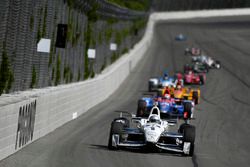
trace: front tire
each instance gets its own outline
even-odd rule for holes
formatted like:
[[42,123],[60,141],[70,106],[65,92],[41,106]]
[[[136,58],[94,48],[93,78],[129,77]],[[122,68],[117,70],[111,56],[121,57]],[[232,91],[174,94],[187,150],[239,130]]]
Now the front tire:
[[112,143],[112,138],[113,134],[117,134],[121,135],[123,130],[124,125],[120,122],[115,122],[113,121],[111,125],[109,138],[108,145],[108,149],[113,150],[118,149],[118,148],[117,146],[113,146]]
[[192,156],[194,152],[194,148],[195,136],[195,127],[191,125],[185,125],[183,128],[183,138],[184,142],[189,142],[190,144],[190,148],[188,156]]

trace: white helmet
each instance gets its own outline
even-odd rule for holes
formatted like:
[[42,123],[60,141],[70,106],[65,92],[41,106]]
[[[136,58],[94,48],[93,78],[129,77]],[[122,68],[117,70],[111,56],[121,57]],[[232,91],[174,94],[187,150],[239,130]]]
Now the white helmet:
[[158,115],[153,115],[149,118],[149,122],[152,123],[160,123],[160,119]]
[[168,99],[170,99],[170,94],[165,94],[165,98]]

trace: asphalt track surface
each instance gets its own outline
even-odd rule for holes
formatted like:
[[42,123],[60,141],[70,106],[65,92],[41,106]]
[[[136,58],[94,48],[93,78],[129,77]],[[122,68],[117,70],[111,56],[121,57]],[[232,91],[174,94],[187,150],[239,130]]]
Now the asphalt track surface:
[[[229,18],[222,18],[198,19],[179,21],[174,21],[162,23],[157,26],[155,36],[153,43],[144,59],[140,62],[138,66],[121,86],[112,96],[102,103],[98,105],[74,121],[70,122],[59,128],[52,133],[38,140],[0,162],[0,167],[99,167],[103,166],[112,167],[138,167],[155,166],[159,167],[176,166],[180,167],[185,166],[189,167],[193,166],[210,167],[249,166],[250,162],[250,76],[250,17],[231,17]],[[203,48],[207,54],[221,61],[222,65],[222,69],[218,70],[211,70],[208,75],[206,85],[201,88],[202,98],[201,103],[197,106],[195,114],[196,119],[191,122],[196,125],[196,143],[195,152],[193,157],[184,157],[179,154],[171,153],[146,153],[130,150],[111,151],[107,149],[109,131],[111,120],[119,115],[114,110],[127,110],[134,113],[136,109],[137,100],[147,89],[147,80],[152,76],[159,76],[166,68],[171,74],[175,71],[181,71],[184,64],[191,60],[184,56],[184,48],[192,45]],[[187,41],[178,42],[174,40],[175,36],[181,32],[187,36]]]

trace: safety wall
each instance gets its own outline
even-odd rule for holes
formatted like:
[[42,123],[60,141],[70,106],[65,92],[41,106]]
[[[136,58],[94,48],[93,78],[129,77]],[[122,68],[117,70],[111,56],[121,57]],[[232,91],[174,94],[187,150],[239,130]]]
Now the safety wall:
[[0,159],[2,159],[22,148],[33,141],[53,131],[67,122],[76,118],[111,95],[120,85],[126,78],[138,63],[143,56],[147,51],[152,42],[155,23],[172,19],[185,19],[201,17],[214,17],[221,16],[244,15],[250,15],[250,9],[225,10],[186,12],[156,13],[151,15],[148,24],[144,37],[128,54],[124,55],[115,63],[107,68],[99,75],[92,79],[82,82],[65,85],[61,85],[57,87],[51,87],[43,89],[35,89],[31,91],[26,91],[9,95],[4,95],[0,97]]

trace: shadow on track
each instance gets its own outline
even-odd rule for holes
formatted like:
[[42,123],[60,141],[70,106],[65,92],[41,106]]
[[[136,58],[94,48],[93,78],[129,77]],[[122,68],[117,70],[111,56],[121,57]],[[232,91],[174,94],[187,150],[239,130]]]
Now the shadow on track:
[[104,145],[90,144],[89,147],[91,149],[95,149],[108,151],[113,152],[128,152],[138,154],[151,154],[164,156],[173,157],[187,157],[177,153],[176,152],[166,151],[146,151],[142,149],[136,148],[123,148],[116,150],[112,150],[108,149],[108,146]]

